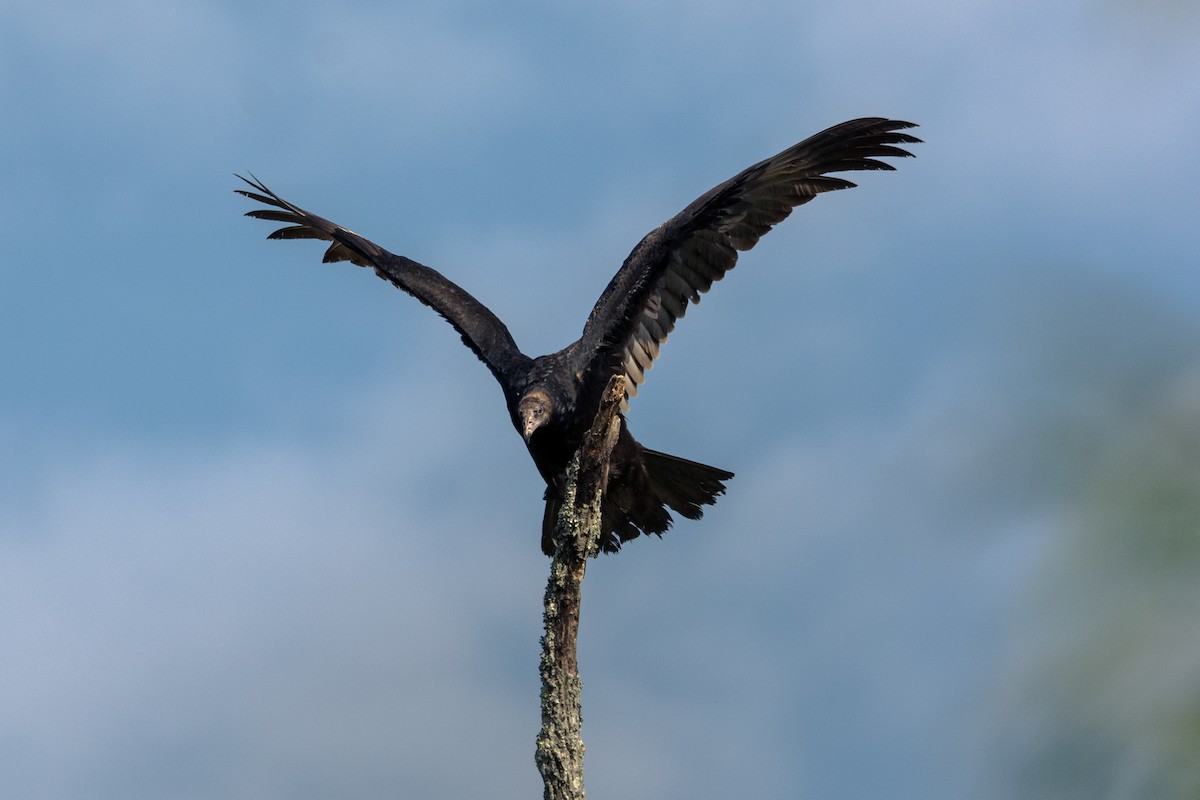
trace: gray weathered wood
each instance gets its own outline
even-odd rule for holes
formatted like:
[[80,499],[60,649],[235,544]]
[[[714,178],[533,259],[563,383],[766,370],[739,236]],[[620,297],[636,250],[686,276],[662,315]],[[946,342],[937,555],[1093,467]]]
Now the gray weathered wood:
[[555,550],[544,600],[544,631],[539,671],[541,676],[541,729],[537,738],[536,762],[544,783],[544,800],[585,800],[583,779],[584,744],[582,740],[581,681],[578,669],[576,644],[578,632],[582,582],[588,557],[596,555],[600,533],[600,507],[607,480],[609,458],[619,430],[618,408],[624,396],[624,379],[618,375],[611,380],[592,426],[573,459],[566,476],[565,495],[554,534]]

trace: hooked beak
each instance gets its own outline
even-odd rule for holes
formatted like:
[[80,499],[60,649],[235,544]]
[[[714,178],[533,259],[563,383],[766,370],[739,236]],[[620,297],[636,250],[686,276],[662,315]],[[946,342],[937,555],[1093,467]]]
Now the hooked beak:
[[551,415],[551,402],[546,393],[540,390],[535,390],[522,397],[518,407],[518,414],[521,423],[520,432],[527,445],[531,442],[532,437],[537,430],[547,423]]

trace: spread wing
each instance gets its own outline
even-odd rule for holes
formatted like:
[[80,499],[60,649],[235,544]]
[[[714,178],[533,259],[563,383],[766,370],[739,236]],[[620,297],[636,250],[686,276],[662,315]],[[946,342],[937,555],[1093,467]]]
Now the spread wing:
[[919,139],[899,131],[916,126],[910,123],[879,118],[866,118],[849,121],[825,130],[744,171],[701,196],[679,214],[646,236],[634,249],[597,302],[585,326],[578,350],[589,368],[599,367],[606,376],[612,369],[625,371],[628,400],[633,397],[688,304],[699,302],[700,296],[735,266],[739,252],[751,249],[765,233],[791,213],[792,209],[823,192],[853,187],[855,183],[827,174],[855,170],[893,170],[878,157],[905,157],[913,155],[896,145],[919,143]]
[[436,271],[405,257],[392,254],[355,233],[300,208],[281,198],[256,179],[239,177],[255,191],[235,190],[240,194],[270,207],[248,211],[245,216],[288,223],[269,235],[269,239],[318,239],[332,242],[323,258],[324,263],[348,261],[360,266],[372,268],[378,276],[390,282],[433,309],[449,322],[461,336],[464,343],[484,362],[503,385],[507,385],[506,377],[513,367],[528,360],[519,350],[505,325],[485,306],[464,290]]

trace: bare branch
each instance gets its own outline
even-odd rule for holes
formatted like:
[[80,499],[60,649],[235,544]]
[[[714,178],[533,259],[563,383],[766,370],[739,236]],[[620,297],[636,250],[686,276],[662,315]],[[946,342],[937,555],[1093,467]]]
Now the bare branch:
[[596,555],[600,535],[601,503],[607,482],[609,459],[620,429],[617,411],[624,396],[625,382],[620,374],[610,380],[598,413],[567,471],[564,500],[554,532],[555,550],[544,600],[544,633],[540,660],[542,724],[537,740],[536,762],[544,782],[544,800],[585,800],[583,777],[584,746],[581,735],[582,717],[580,697],[582,686],[577,663],[577,641],[582,584],[588,557]]

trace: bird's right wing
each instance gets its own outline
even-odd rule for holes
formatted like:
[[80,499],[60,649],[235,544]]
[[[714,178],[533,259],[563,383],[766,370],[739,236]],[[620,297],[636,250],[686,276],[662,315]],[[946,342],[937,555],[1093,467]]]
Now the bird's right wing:
[[323,262],[349,261],[360,266],[372,268],[378,276],[390,282],[434,310],[450,323],[461,336],[463,341],[489,368],[503,386],[511,368],[528,360],[519,350],[505,325],[485,306],[464,290],[436,271],[405,257],[393,254],[351,231],[304,210],[281,198],[256,179],[239,177],[255,191],[236,190],[239,194],[271,207],[248,211],[246,216],[289,224],[268,235],[272,239],[318,239],[332,242],[323,258]]

